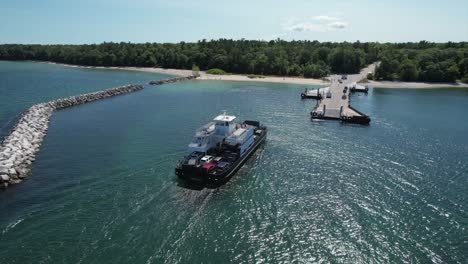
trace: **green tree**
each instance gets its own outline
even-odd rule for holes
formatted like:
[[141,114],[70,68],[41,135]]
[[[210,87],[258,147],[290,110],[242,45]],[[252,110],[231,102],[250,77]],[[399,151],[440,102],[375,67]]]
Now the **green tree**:
[[462,75],[464,75],[468,73],[468,57],[461,59],[458,64],[459,70]]
[[380,63],[376,69],[375,74],[376,79],[379,80],[390,80],[393,71],[391,61],[386,57],[385,57],[381,59]]
[[327,47],[318,47],[313,53],[313,60],[315,63],[324,62],[322,63],[327,63],[328,57],[330,53],[330,49]]
[[36,60],[83,65],[98,66],[139,66],[190,69],[194,63],[202,70],[218,67],[229,72],[244,74],[256,74],[324,76],[330,73],[357,73],[365,64],[377,61],[382,62],[375,75],[377,79],[389,80],[400,79],[410,81],[447,82],[466,77],[468,73],[468,42],[434,43],[424,41],[416,43],[363,43],[359,42],[349,43],[321,43],[317,41],[284,41],[279,39],[272,41],[219,39],[207,41],[171,43],[144,43],[138,44],[123,42],[118,43],[106,42],[96,45],[30,45],[4,44],[0,45],[0,60]]
[[307,64],[303,69],[303,71],[304,77],[309,78],[319,78],[323,77],[327,75],[326,70],[319,66],[315,64]]
[[290,76],[299,76],[303,74],[302,69],[299,65],[295,64],[294,64],[290,66],[288,72]]
[[358,73],[362,67],[364,63],[364,55],[362,51],[345,48],[347,49],[341,48],[333,49],[329,56],[329,60],[330,66],[333,72],[340,73]]
[[302,65],[304,65],[312,61],[313,56],[311,51],[309,49],[305,48],[306,49],[302,49],[298,56],[298,63]]
[[444,73],[441,69],[439,64],[435,63],[431,64],[426,65],[426,69],[421,71],[419,80],[420,79],[421,81],[430,82],[440,82],[444,80]]
[[459,69],[457,65],[453,64],[446,70],[446,72],[445,76],[444,81],[449,82],[456,82],[457,79],[460,73]]
[[414,81],[418,80],[418,71],[414,62],[408,59],[404,61],[401,67],[399,75],[399,79],[403,81]]
[[468,74],[464,75],[461,79],[461,82],[467,84],[468,84]]

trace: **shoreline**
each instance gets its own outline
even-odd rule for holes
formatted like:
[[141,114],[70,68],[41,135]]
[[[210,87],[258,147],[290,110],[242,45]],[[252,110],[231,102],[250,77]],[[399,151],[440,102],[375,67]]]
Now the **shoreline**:
[[[331,83],[318,79],[309,79],[298,77],[264,76],[264,78],[248,78],[247,75],[234,74],[230,75],[216,75],[208,74],[204,71],[200,71],[197,80],[208,80],[231,81],[256,82],[293,84],[306,85],[328,85]],[[373,88],[394,89],[424,89],[447,88],[468,88],[468,84],[462,83],[435,83],[413,82],[387,81],[370,81],[367,83],[361,83],[361,85],[368,85]],[[84,66],[42,61],[32,61],[34,62],[59,65],[60,66],[79,68],[90,69],[124,70],[163,74],[186,77],[192,75],[192,71],[190,70],[143,67],[116,67],[94,66]]]
[[200,72],[200,77],[196,78],[199,80],[214,80],[229,81],[252,82],[275,83],[293,84],[304,85],[328,85],[331,83],[320,79],[307,79],[299,77],[291,77],[269,76],[264,76],[264,78],[250,78],[245,75],[234,74],[230,75],[213,75]]
[[142,72],[155,73],[171,75],[185,77],[189,75],[193,75],[191,70],[169,69],[160,68],[140,67],[125,67],[109,66],[110,67],[103,66],[88,66],[68,64],[52,62],[40,61],[31,61],[34,62],[41,63],[50,64],[67,67],[87,69],[93,69],[112,70],[116,70],[137,71]]
[[448,88],[468,88],[468,84],[462,83],[436,83],[414,82],[410,82],[388,81],[370,81],[367,83],[361,83],[361,85],[368,85],[374,88],[393,89],[427,89]]
[[[309,79],[298,77],[291,77],[287,76],[283,77],[279,76],[264,76],[264,78],[248,78],[247,75],[234,74],[224,75],[218,75],[208,74],[204,71],[199,71],[200,76],[196,80],[210,80],[233,81],[259,82],[274,83],[296,84],[315,85],[326,85],[330,84],[320,79]],[[89,66],[85,66],[50,62],[36,61],[32,61],[34,62],[58,65],[60,66],[77,68],[90,69],[124,70],[145,72],[150,73],[166,74],[171,75],[184,77],[192,75],[192,70],[172,69],[159,68],[143,67],[121,67]]]

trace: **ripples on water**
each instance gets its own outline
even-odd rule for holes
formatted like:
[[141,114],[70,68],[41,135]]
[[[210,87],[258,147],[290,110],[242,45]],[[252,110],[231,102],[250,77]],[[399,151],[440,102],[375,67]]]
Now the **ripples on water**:
[[[144,91],[58,112],[52,119],[50,130],[34,168],[33,174],[25,183],[0,193],[0,255],[5,263],[47,262],[96,263],[196,263],[200,262],[269,263],[312,262],[359,263],[464,263],[468,257],[467,166],[465,159],[468,152],[467,124],[463,122],[463,109],[468,100],[466,90],[405,91],[375,89],[367,96],[353,96],[353,104],[374,119],[369,127],[343,125],[337,122],[312,122],[307,118],[314,101],[300,101],[298,94],[305,87],[290,85],[196,81],[149,88]],[[269,127],[268,141],[228,184],[217,190],[194,191],[177,187],[173,169],[196,128],[224,109],[242,119],[259,119]],[[442,120],[448,110],[453,115],[450,120]],[[451,102],[449,106],[441,106],[440,100]]]

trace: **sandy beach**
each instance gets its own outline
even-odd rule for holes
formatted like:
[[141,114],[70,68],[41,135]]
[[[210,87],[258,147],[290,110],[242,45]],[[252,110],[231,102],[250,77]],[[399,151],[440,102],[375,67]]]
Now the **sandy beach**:
[[363,85],[368,85],[375,88],[393,88],[420,89],[443,88],[468,88],[468,84],[462,83],[434,83],[412,82],[408,82],[388,81],[370,81],[367,83]]
[[[200,77],[197,79],[204,80],[213,80],[236,81],[242,81],[276,83],[294,84],[311,85],[328,85],[331,83],[318,79],[309,79],[297,77],[285,77],[265,76],[265,78],[257,78],[253,79],[248,77],[244,75],[211,75],[200,71]],[[433,83],[411,82],[374,81],[370,81],[367,83],[362,83],[362,85],[367,85],[371,87],[378,88],[395,88],[418,89],[443,88],[468,88],[468,84],[462,83]]]
[[[330,83],[319,79],[312,79],[297,77],[288,77],[268,76],[264,76],[264,78],[248,78],[247,75],[230,74],[228,75],[216,75],[208,74],[203,71],[199,72],[200,77],[196,78],[199,80],[211,80],[234,81],[262,82],[273,83],[301,84],[310,85],[327,85]],[[52,64],[69,67],[92,69],[126,70],[135,71],[164,74],[170,75],[181,76],[188,76],[193,74],[192,70],[170,69],[159,68],[141,67],[112,67],[90,66],[83,66],[50,62],[46,62],[44,63]]]
[[91,69],[96,69],[117,70],[139,71],[144,72],[157,73],[170,75],[181,76],[187,76],[192,75],[192,70],[170,69],[159,68],[143,67],[115,67],[93,66],[86,66],[67,64],[51,62],[40,62],[38,63],[42,63],[53,64],[68,67],[80,68]]
[[[327,85],[330,83],[319,79],[295,77],[263,76],[265,78],[248,78],[247,75],[232,74],[226,75],[214,75],[208,74],[204,71],[200,71],[198,80],[210,80],[233,81],[260,82],[271,83],[299,84],[304,85]],[[430,83],[414,82],[382,81],[370,81],[367,83],[363,83],[363,85],[369,85],[370,87],[381,88],[396,88],[419,89],[442,88],[468,88],[468,84],[462,83]],[[141,67],[104,67],[84,66],[46,62],[47,63],[70,67],[94,69],[124,70],[145,72],[181,76],[188,76],[193,74],[191,70],[172,69]]]
[[200,77],[197,79],[204,80],[212,80],[235,81],[259,82],[274,83],[296,84],[311,85],[327,85],[330,83],[319,79],[309,79],[297,77],[284,77],[268,76],[264,76],[264,78],[250,78],[244,75],[211,75],[204,72],[200,72]]

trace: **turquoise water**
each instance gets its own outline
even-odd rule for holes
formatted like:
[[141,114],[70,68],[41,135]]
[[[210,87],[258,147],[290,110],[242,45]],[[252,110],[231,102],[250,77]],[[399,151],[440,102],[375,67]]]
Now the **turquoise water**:
[[[468,166],[466,160],[468,152],[468,123],[464,113],[468,102],[468,89],[403,90],[399,89],[373,89],[368,96],[353,95],[352,105],[373,117],[370,126],[343,125],[338,122],[311,122],[308,116],[314,101],[300,101],[299,94],[305,86],[275,84],[208,81],[192,81],[155,87],[149,86],[143,91],[57,112],[52,118],[49,130],[30,177],[21,184],[0,192],[0,257],[3,263],[310,263],[318,262],[345,263],[465,263],[468,258]],[[177,187],[173,170],[196,128],[208,121],[223,109],[243,119],[259,119],[270,128],[267,142],[228,184],[216,190],[193,191]],[[164,77],[130,72],[94,71],[31,63],[15,64],[4,62],[0,64],[2,80],[6,68],[28,69],[47,73],[38,75],[48,97],[61,96],[59,83],[71,81],[70,89],[98,89]],[[28,82],[11,78],[8,86],[0,85],[3,122],[19,111],[12,97],[26,105],[39,99],[22,86],[34,85],[34,73]],[[49,80],[57,85],[54,91],[47,90]],[[3,97],[4,90],[17,96]],[[56,72],[61,72],[61,81],[56,81]]]
[[46,102],[54,99],[116,87],[129,84],[135,84],[146,83],[155,79],[168,78],[171,76],[165,75],[158,75],[140,72],[126,71],[87,69],[79,69],[51,64],[41,63],[32,63],[0,61],[0,135],[3,136],[8,133],[15,120],[20,113],[33,104],[40,102]]

